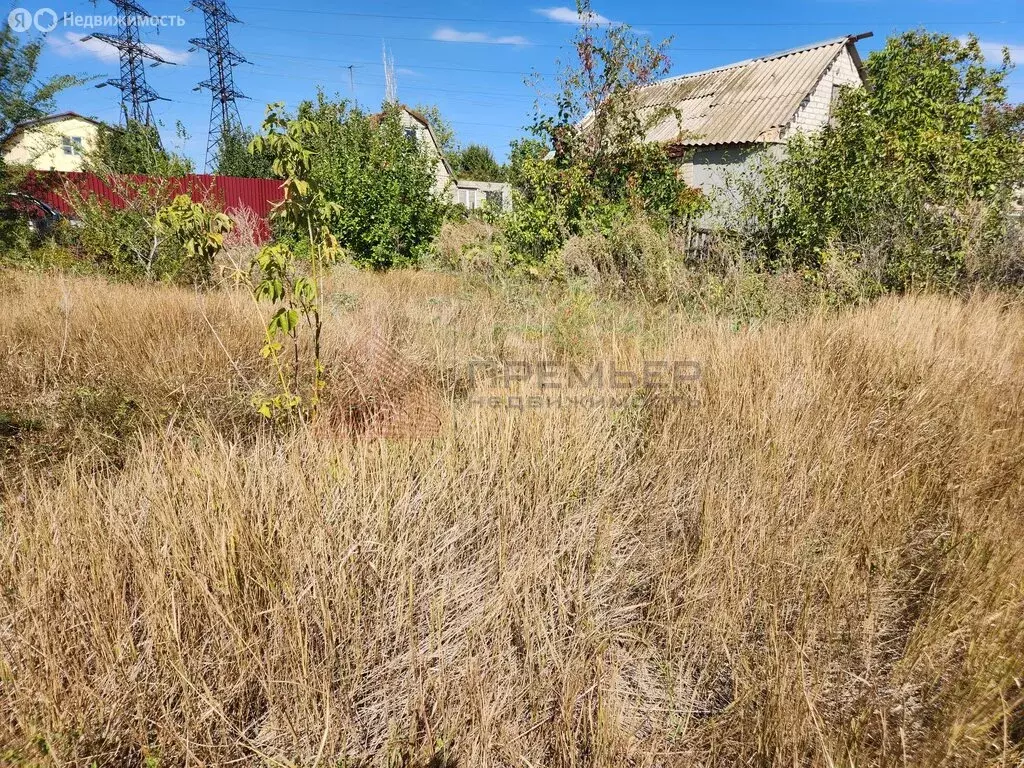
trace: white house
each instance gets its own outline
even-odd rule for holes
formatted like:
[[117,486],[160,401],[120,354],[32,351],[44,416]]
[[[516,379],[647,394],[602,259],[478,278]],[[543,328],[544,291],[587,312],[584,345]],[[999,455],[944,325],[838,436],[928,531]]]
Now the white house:
[[0,150],[6,163],[31,166],[34,170],[73,172],[82,170],[85,156],[95,148],[100,130],[103,125],[100,121],[71,112],[65,112],[18,123],[7,136],[0,140]]
[[472,210],[482,208],[488,204],[495,205],[504,210],[511,209],[511,186],[503,183],[463,180],[457,179],[426,116],[420,112],[401,104],[399,106],[401,123],[408,137],[417,141],[432,157],[436,158],[434,193]]
[[[872,35],[866,34],[845,36],[701,72],[669,78],[645,87],[640,93],[640,107],[652,110],[668,105],[676,111],[650,129],[645,139],[663,144],[680,161],[682,173],[689,184],[713,195],[725,187],[727,177],[754,162],[761,150],[778,151],[794,133],[818,130],[829,123],[834,103],[843,88],[863,86],[864,78],[862,62],[855,43]],[[580,124],[585,127],[590,115]]]

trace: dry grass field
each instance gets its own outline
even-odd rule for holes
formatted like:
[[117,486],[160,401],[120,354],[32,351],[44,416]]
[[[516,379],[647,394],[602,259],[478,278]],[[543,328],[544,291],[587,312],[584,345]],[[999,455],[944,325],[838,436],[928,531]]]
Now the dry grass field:
[[[206,293],[10,272],[0,282],[0,759],[4,766],[757,766],[1020,766],[1024,748],[1024,304],[1001,296],[888,298],[866,307],[770,322],[698,321],[654,307],[575,294],[501,290],[431,273],[341,274],[333,284],[325,343],[331,382],[322,417],[306,428],[272,429],[254,417],[250,397],[269,384],[251,300],[229,290]],[[473,360],[613,365],[634,372],[647,361],[698,361],[702,375],[668,400],[650,387],[609,391],[601,402],[518,409],[502,397],[532,395],[535,382],[470,381],[466,371]]]

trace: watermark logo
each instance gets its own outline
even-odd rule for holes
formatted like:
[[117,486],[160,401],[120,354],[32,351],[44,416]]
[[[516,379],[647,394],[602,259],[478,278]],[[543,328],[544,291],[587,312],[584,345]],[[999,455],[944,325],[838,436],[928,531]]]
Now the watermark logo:
[[33,14],[25,8],[15,8],[10,11],[7,19],[8,25],[13,31],[21,33],[27,32],[33,27]]
[[59,24],[71,28],[117,28],[132,24],[142,27],[183,27],[186,19],[177,15],[147,16],[149,15],[127,16],[92,14],[79,14],[66,12],[61,15],[52,8],[44,7],[34,13],[24,8],[14,8],[7,16],[8,25],[14,32],[27,33],[34,29],[42,33],[52,32]]
[[58,18],[57,14],[53,9],[47,8],[41,8],[35,14],[33,18],[35,27],[42,33],[48,33],[57,27],[58,23]]
[[496,361],[474,360],[468,364],[466,373],[470,391],[470,405],[512,410],[541,409],[623,407],[640,395],[647,401],[664,405],[687,403],[693,400],[694,391],[691,386],[702,379],[701,365],[694,360],[646,360],[634,368],[621,368],[613,361],[599,361],[583,366],[537,361]]

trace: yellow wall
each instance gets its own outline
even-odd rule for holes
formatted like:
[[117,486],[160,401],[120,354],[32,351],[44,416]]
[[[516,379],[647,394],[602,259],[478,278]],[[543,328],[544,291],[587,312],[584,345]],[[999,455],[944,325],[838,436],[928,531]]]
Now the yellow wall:
[[[84,161],[84,156],[96,146],[98,126],[88,121],[75,117],[67,117],[28,128],[16,135],[3,148],[4,161],[10,164],[28,165],[37,170],[80,171]],[[64,136],[82,138],[82,154],[67,154],[64,149],[63,140]]]

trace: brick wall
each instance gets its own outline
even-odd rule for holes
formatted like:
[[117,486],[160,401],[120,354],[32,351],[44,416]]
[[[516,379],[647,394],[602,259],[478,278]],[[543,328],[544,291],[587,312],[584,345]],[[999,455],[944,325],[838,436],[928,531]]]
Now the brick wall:
[[825,73],[815,88],[803,101],[798,109],[794,119],[786,131],[789,136],[793,131],[810,132],[817,130],[828,124],[831,114],[833,97],[838,94],[838,86],[861,86],[862,80],[847,47],[841,53]]

